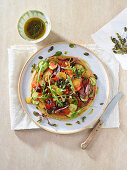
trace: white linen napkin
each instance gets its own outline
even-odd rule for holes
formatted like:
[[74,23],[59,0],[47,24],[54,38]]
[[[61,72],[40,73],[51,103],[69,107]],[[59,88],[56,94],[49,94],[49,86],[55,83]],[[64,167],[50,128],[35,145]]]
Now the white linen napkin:
[[[39,128],[35,123],[31,121],[27,115],[27,114],[24,113],[20,104],[18,96],[18,81],[21,70],[23,66],[26,61],[31,55],[37,51],[37,47],[33,46],[21,46],[17,45],[15,46],[10,46],[12,47],[8,49],[9,65],[9,90],[10,108],[11,128],[12,130],[31,129]],[[119,65],[115,59],[103,50],[99,48],[94,44],[90,44],[92,45],[84,45],[96,53],[105,64],[106,65],[110,76],[111,84],[111,93],[110,98],[111,98],[118,92],[119,76],[118,77],[119,69]],[[111,114],[106,123],[104,123],[103,127],[106,128],[110,128],[119,127],[119,113],[118,104],[117,104]]]
[[113,44],[110,38],[111,36],[117,38],[116,33],[119,33],[123,38],[127,37],[127,32],[124,32],[124,27],[127,27],[127,20],[126,22],[127,16],[127,8],[125,9],[118,15],[108,23],[105,25],[99,30],[95,33],[91,35],[92,38],[97,45],[112,55],[115,56],[115,57],[121,65],[122,68],[126,70],[127,70],[127,54],[121,55],[123,54],[117,54],[113,53],[112,49],[114,46],[114,42]]

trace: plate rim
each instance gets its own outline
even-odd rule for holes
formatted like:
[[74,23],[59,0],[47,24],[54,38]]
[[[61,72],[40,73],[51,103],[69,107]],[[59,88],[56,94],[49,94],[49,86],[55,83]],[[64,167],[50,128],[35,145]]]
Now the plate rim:
[[[18,84],[18,92],[19,100],[23,110],[28,116],[36,125],[42,129],[43,129],[49,132],[57,134],[72,134],[80,132],[87,129],[96,123],[102,115],[106,107],[107,107],[110,95],[110,81],[109,74],[106,67],[99,57],[91,50],[88,48],[78,43],[76,43],[68,41],[63,42],[65,41],[61,42],[56,42],[45,45],[38,50],[31,56],[28,58],[23,67],[21,70],[19,77]],[[26,67],[29,62],[38,52],[47,47],[52,45],[56,45],[54,44],[73,44],[81,47],[86,49],[92,53],[101,63],[107,75],[109,87],[108,96],[106,103],[104,108],[100,114],[95,120],[85,127],[79,130],[77,130],[70,132],[59,132],[47,129],[47,128],[41,126],[39,123],[32,119],[32,118],[28,112],[26,110],[22,101],[21,92],[21,82],[23,73]]]

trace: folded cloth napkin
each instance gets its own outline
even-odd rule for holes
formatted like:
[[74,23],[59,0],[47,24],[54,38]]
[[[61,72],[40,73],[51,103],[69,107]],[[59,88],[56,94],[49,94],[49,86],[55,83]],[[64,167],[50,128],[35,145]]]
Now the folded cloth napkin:
[[125,9],[118,15],[108,23],[105,25],[99,30],[95,33],[91,35],[91,36],[96,44],[103,49],[112,55],[115,56],[115,57],[121,65],[122,68],[126,70],[127,70],[127,54],[121,55],[123,54],[115,54],[112,50],[113,46],[114,48],[114,43],[112,42],[110,37],[112,36],[113,37],[117,38],[116,33],[119,33],[120,34],[122,38],[126,38],[127,36],[127,32],[124,32],[124,27],[127,27],[127,21],[126,23],[127,13],[127,8]]
[[[12,47],[8,49],[9,65],[9,88],[10,108],[11,128],[12,130],[31,129],[40,128],[30,120],[28,116],[23,111],[19,101],[18,94],[18,81],[21,70],[23,66],[26,61],[33,53],[37,51],[37,47],[33,46],[19,46],[15,45],[17,46],[10,46]],[[96,45],[92,44],[90,45],[84,45],[96,53],[105,64],[106,65],[110,76],[111,84],[111,93],[110,98],[112,98],[118,91],[119,78],[118,74],[119,70],[119,65],[115,59],[103,50],[97,47]],[[106,128],[110,128],[119,127],[119,115],[118,104],[117,104],[111,114],[106,123],[104,123],[103,127]]]

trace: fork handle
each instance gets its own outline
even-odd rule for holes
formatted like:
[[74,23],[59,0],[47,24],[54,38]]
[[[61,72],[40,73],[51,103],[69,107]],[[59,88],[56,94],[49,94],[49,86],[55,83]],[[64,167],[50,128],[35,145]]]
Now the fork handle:
[[99,120],[95,127],[94,127],[88,136],[82,144],[81,143],[81,147],[84,151],[85,150],[92,140],[103,124],[104,123],[100,120]]

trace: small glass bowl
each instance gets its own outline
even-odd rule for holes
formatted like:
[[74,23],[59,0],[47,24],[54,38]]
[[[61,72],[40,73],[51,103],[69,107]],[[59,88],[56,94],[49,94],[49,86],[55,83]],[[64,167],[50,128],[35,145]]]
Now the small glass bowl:
[[[50,32],[51,28],[51,23],[49,17],[45,14],[39,11],[35,10],[30,10],[26,12],[20,17],[20,18],[18,22],[17,29],[18,27],[18,31],[20,35],[23,39],[28,40],[30,42],[35,43],[39,42],[43,40],[47,37]],[[24,31],[24,26],[27,20],[31,18],[39,18],[45,22],[46,30],[44,35],[40,38],[35,40],[28,37],[27,36]]]

